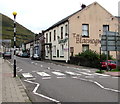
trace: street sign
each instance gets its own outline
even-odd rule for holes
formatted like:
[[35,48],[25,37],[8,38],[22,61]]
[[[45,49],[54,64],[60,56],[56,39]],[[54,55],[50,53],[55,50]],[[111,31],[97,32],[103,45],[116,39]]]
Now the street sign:
[[101,40],[101,45],[102,51],[120,51],[120,34],[119,36],[118,32],[115,32],[107,31],[103,33]]

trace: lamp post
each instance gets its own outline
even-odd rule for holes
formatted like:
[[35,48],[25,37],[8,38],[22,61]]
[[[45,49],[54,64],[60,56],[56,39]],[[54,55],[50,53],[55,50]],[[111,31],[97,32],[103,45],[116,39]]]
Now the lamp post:
[[14,76],[12,77],[16,77],[16,17],[17,13],[15,12],[13,12],[14,20]]

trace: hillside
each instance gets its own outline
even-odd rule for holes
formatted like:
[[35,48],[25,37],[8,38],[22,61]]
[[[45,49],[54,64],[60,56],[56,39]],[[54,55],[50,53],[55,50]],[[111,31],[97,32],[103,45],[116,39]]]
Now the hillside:
[[[21,25],[18,23],[16,25],[17,29],[16,36],[16,45],[19,46],[23,43],[24,43],[32,39],[33,39],[34,35],[34,33]],[[11,44],[13,47],[13,39],[14,35],[13,28],[13,20],[8,17],[4,15],[2,15],[2,39],[11,39],[12,43]],[[1,23],[1,19],[0,21]]]

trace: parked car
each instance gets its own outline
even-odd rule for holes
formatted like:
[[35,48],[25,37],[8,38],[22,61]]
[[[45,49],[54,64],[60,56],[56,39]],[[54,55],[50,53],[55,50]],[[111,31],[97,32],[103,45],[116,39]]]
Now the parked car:
[[10,51],[6,51],[8,52],[4,52],[3,55],[3,59],[11,59],[11,55],[12,56]]
[[34,54],[31,59],[34,60],[41,60],[41,58],[38,54]]
[[28,58],[29,56],[30,55],[26,52],[23,52],[21,56],[22,57]]
[[[108,60],[108,70],[110,70],[115,69],[117,64],[116,61],[112,60]],[[100,62],[102,70],[103,69],[107,69],[107,61],[103,61],[105,62]]]

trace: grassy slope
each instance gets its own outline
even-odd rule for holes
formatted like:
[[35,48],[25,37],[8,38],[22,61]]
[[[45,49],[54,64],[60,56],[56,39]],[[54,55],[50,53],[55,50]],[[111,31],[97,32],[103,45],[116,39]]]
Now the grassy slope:
[[[13,20],[8,17],[4,15],[2,15],[2,39],[11,39],[12,41],[12,47],[13,45],[13,38],[14,34],[13,29]],[[22,43],[27,41],[33,39],[34,33],[27,29],[21,25],[17,23],[16,25],[17,29],[16,36],[17,37],[16,40],[17,38],[16,43],[18,47],[21,43]],[[1,23],[1,19],[0,21]]]

